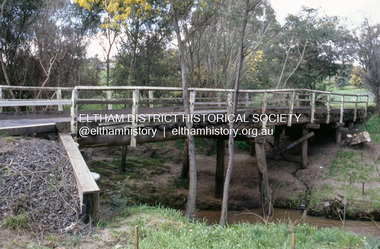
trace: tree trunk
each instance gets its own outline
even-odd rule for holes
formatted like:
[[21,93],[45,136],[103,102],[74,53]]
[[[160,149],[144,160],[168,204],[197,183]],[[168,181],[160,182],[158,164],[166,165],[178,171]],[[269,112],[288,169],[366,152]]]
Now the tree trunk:
[[[249,11],[258,5],[260,1],[257,2],[254,7],[250,8],[249,6],[250,0],[246,0],[246,4],[243,18],[242,29],[240,35],[239,59],[238,64],[237,73],[235,83],[234,99],[233,108],[233,113],[236,117],[237,113],[238,103],[238,97],[240,85],[240,81],[242,68],[244,60],[244,42],[246,26],[247,24]],[[229,156],[228,166],[225,180],[223,194],[222,208],[220,221],[220,225],[224,226],[227,219],[228,206],[229,188],[233,167],[234,153],[234,138],[232,132],[229,135],[229,140],[228,144]],[[230,122],[229,126],[230,130],[234,128],[234,123]]]
[[[184,105],[185,114],[188,118],[190,114],[189,96],[187,77],[183,42],[181,38],[181,34],[178,21],[177,10],[175,6],[175,1],[171,0],[171,9],[173,16],[173,23],[178,43],[181,71],[182,82]],[[188,135],[189,161],[189,166],[190,170],[189,177],[190,175],[189,188],[189,193],[187,202],[186,207],[185,216],[189,218],[193,218],[197,192],[197,179],[195,151],[194,137],[192,135]],[[191,130],[192,126],[192,122],[189,120],[187,120],[186,125],[187,129]]]

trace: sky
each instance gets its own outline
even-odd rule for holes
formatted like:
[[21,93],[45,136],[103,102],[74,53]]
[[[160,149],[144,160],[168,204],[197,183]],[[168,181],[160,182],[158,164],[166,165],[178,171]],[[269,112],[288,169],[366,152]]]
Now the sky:
[[285,18],[289,14],[297,14],[302,8],[302,6],[305,6],[318,9],[320,13],[330,16],[337,16],[346,19],[346,24],[351,26],[359,26],[363,21],[365,17],[369,18],[371,23],[380,23],[380,0],[269,0],[272,6],[276,13],[277,19],[282,24]]

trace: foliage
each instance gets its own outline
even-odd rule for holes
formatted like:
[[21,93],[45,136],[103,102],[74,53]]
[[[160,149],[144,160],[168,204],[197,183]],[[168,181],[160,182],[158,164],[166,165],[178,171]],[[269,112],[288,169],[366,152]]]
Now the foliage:
[[375,25],[371,25],[367,19],[363,24],[361,28],[361,32],[357,40],[358,50],[358,54],[363,70],[361,73],[361,75],[366,85],[371,91],[374,95],[374,99],[377,109],[377,110],[380,115],[380,24]]

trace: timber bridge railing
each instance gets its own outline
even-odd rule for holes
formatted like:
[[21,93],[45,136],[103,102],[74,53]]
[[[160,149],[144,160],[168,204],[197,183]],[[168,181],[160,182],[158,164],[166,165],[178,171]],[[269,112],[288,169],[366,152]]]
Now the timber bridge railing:
[[[97,113],[124,113],[135,117],[142,113],[159,113],[163,115],[167,113],[183,113],[183,107],[182,88],[176,87],[130,86],[113,86],[109,87],[97,86],[57,87],[37,87],[5,86],[1,85],[0,90],[0,110],[1,114],[23,112],[56,112],[71,118],[71,132],[76,135],[78,128],[78,118],[81,113],[85,113],[93,115]],[[297,110],[308,114],[308,123],[315,123],[317,112],[323,112],[325,116],[323,122],[327,124],[331,122],[343,123],[345,112],[349,111],[352,115],[352,122],[356,121],[358,117],[358,110],[363,110],[366,117],[369,99],[369,94],[354,94],[338,93],[305,89],[265,89],[261,90],[241,89],[239,95],[238,110],[254,109],[262,113],[275,109],[287,114],[293,114]],[[219,112],[228,113],[232,102],[233,89],[193,88],[189,88],[191,114],[198,112],[208,113]],[[138,118],[131,118],[130,127],[138,127]],[[332,120],[333,111],[338,115],[338,120]],[[287,126],[293,125],[290,117],[287,121]],[[131,137],[131,146],[135,145],[135,138]],[[28,116],[20,116],[26,118]]]

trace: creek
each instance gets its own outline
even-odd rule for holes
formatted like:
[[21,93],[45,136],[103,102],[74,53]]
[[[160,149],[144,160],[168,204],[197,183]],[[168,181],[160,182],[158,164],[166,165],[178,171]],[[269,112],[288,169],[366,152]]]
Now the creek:
[[[372,236],[380,238],[380,222],[353,220],[345,220],[344,225],[344,230],[352,232],[359,235]],[[228,212],[227,223],[232,224],[242,222],[247,222],[252,223],[263,222],[261,217],[262,209],[252,209],[254,210],[238,211],[234,211]],[[290,221],[295,223],[298,219],[301,224],[303,223],[302,210],[292,210],[275,208],[274,213],[270,220],[272,222],[284,222],[286,223]],[[316,226],[319,228],[334,227],[339,228],[343,228],[343,222],[339,220],[334,220],[322,217],[306,216],[305,222],[311,226]],[[218,224],[220,217],[220,211],[214,211],[200,210],[195,213],[195,217],[201,220],[205,219],[210,224]]]

